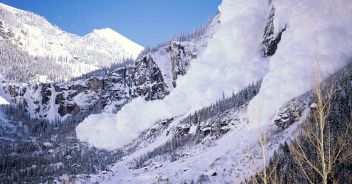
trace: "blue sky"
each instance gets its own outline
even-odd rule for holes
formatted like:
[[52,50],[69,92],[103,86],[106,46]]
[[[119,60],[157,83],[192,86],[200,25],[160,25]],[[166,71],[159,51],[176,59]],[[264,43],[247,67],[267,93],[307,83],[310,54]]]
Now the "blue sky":
[[144,46],[152,46],[167,40],[176,34],[183,32],[189,32],[200,26],[205,22],[213,17],[217,12],[217,8],[222,0],[0,0],[1,2],[14,7],[34,12],[44,17],[54,24],[58,26],[65,31],[80,35],[84,35],[96,28],[104,28],[109,27],[122,34],[134,41]]

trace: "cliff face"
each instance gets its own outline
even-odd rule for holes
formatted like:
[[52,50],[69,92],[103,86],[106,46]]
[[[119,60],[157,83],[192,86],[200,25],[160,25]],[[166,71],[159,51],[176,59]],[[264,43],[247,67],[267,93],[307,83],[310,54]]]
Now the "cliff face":
[[[177,77],[185,74],[190,64],[191,60],[196,58],[196,53],[193,48],[186,45],[188,43],[176,42],[171,43],[159,49],[165,59],[157,64],[156,60],[160,59],[160,55],[156,56],[155,53],[149,53],[144,55],[134,62],[130,63],[125,66],[117,68],[111,72],[103,75],[97,75],[92,77],[64,82],[32,84],[26,84],[22,85],[6,83],[5,80],[1,85],[1,90],[8,95],[13,103],[22,104],[32,118],[45,118],[51,120],[60,119],[68,115],[75,115],[81,112],[96,113],[104,111],[107,112],[115,112],[132,99],[138,97],[142,97],[146,100],[154,100],[164,98],[176,85]],[[168,70],[159,65],[169,65],[173,67]],[[172,83],[165,81],[165,78],[172,78]]]

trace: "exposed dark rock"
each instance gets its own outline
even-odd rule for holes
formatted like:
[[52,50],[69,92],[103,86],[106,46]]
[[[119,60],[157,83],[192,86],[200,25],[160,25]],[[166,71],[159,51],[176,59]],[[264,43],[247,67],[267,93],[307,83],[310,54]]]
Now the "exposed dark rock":
[[42,104],[48,104],[52,94],[51,87],[51,85],[49,84],[44,84],[43,83],[41,92],[42,100]]
[[90,89],[96,92],[101,89],[103,88],[103,80],[101,80],[95,77],[93,77],[88,80],[88,81]]
[[58,109],[58,113],[62,116],[64,116],[68,114],[72,114],[75,115],[79,113],[80,111],[80,107],[76,104],[72,102],[73,103],[64,104],[60,105]]
[[269,57],[274,55],[275,54],[278,47],[278,45],[281,40],[283,32],[286,30],[286,26],[275,35],[274,22],[275,14],[275,10],[274,6],[271,10],[269,17],[269,19],[265,28],[264,32],[263,49],[263,53],[264,57]]
[[[110,72],[97,76],[93,76],[89,78],[76,80],[65,82],[34,84],[29,84],[23,88],[18,85],[9,85],[4,91],[10,95],[15,103],[21,102],[27,109],[29,104],[35,104],[36,111],[34,112],[39,114],[32,117],[45,117],[49,110],[53,108],[58,108],[58,115],[64,116],[67,114],[76,114],[82,111],[86,111],[98,113],[103,109],[108,108],[112,112],[116,112],[120,110],[122,106],[137,97],[142,97],[146,100],[155,100],[164,98],[168,94],[171,87],[165,83],[163,74],[150,53],[140,57],[137,61],[128,64],[122,67],[119,67]],[[191,56],[195,54],[190,51],[186,51],[185,47],[181,44],[177,42],[172,42],[167,48],[170,55],[173,68],[172,74],[175,81],[178,75],[185,75]],[[54,93],[56,107],[51,107],[50,101]]]
[[182,136],[183,136],[189,133],[190,129],[190,127],[177,127],[178,133]]
[[[183,46],[177,42],[172,42],[170,46],[167,47],[166,51],[170,53],[171,62],[173,79],[173,86],[176,87],[176,81],[179,75],[184,75],[186,72],[188,65],[189,67],[189,62],[186,62],[188,61],[184,59],[186,56],[187,55],[185,50],[184,46]],[[196,57],[191,53],[187,53],[192,57],[190,58],[195,59]]]

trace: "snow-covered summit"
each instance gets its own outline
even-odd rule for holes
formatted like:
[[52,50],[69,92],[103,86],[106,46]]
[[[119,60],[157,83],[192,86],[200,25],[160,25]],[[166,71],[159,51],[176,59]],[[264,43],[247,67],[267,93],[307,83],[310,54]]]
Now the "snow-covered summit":
[[96,29],[94,30],[90,33],[84,36],[85,40],[86,39],[92,38],[101,39],[115,46],[121,50],[121,52],[125,52],[126,55],[130,54],[131,58],[136,58],[138,55],[144,48],[140,45],[130,40],[124,36],[110,28],[104,28],[102,29]]
[[[143,49],[143,47],[125,37],[109,28],[96,30],[82,37],[77,35],[66,32],[48,22],[45,18],[30,12],[17,9],[0,3],[0,41],[4,43],[13,45],[30,56],[46,58],[47,62],[59,64],[62,68],[69,69],[67,79],[73,76],[77,76],[102,67],[107,67],[114,63],[122,62],[126,58],[136,58]],[[41,73],[41,75],[46,75]]]

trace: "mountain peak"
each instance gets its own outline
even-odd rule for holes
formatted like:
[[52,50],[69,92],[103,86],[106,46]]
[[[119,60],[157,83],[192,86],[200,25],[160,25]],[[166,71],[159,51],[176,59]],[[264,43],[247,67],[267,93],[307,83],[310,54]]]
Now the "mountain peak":
[[126,37],[110,28],[104,28],[100,29],[95,29],[90,33],[85,36],[86,37],[92,37],[94,38],[98,37],[99,39],[103,39],[113,44],[118,44],[123,46],[127,48],[134,58],[135,57],[144,49],[141,45],[140,45],[132,41]]
[[93,31],[94,33],[105,34],[119,34],[119,33],[110,28],[104,28],[100,29],[94,29]]
[[[1,25],[0,36],[0,40],[7,40],[7,42],[1,42],[0,47],[7,48],[8,53],[14,52],[17,53],[21,52],[28,57],[41,57],[44,61],[42,66],[49,65],[56,62],[58,68],[65,72],[65,79],[78,76],[101,67],[108,67],[112,64],[121,62],[126,58],[136,58],[144,48],[125,37],[119,33],[109,28],[97,29],[83,37],[70,33],[64,31],[48,22],[45,18],[32,12],[22,10],[0,3]],[[58,75],[56,71],[47,72],[43,71],[39,74],[45,74],[52,77],[55,81]],[[75,67],[67,66],[67,61],[71,61],[70,65],[74,65]],[[27,62],[31,64],[30,60],[22,58]],[[11,66],[12,62],[6,63]],[[15,49],[8,49],[11,47],[15,47]]]
[[101,29],[94,29],[91,33],[87,34],[89,35],[93,34],[105,39],[108,40],[120,38],[121,39],[128,39],[119,33],[110,28],[103,28]]

